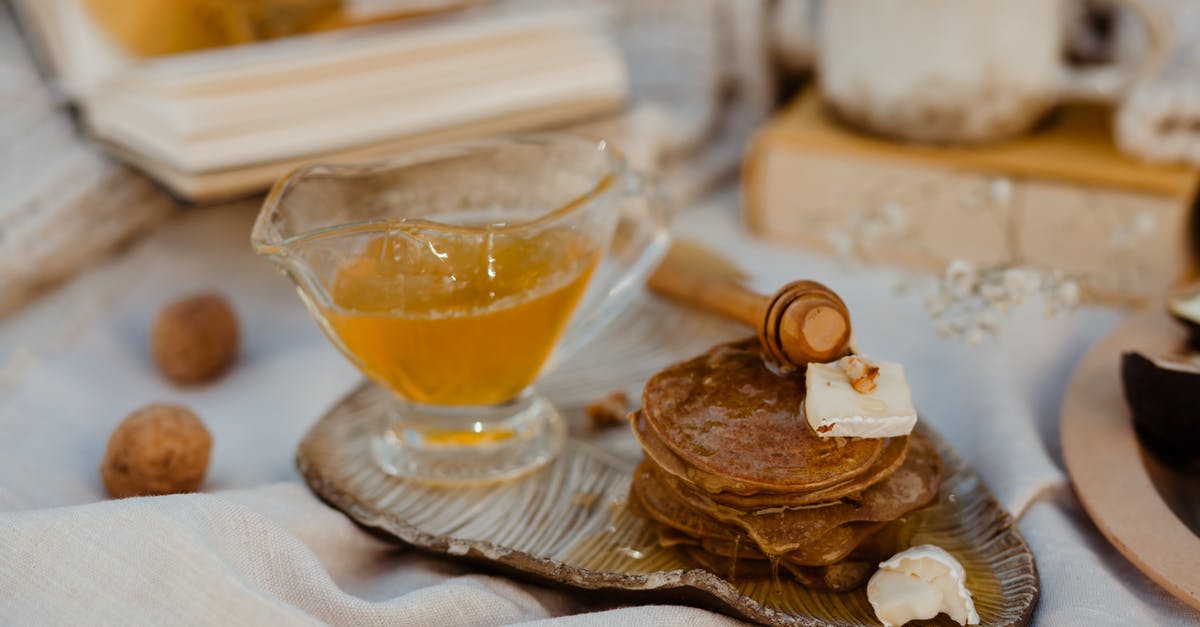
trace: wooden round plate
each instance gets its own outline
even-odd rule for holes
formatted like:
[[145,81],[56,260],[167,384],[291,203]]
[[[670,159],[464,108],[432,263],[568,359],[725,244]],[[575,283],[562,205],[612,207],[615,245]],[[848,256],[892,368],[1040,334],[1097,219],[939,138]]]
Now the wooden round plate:
[[1186,335],[1164,312],[1148,311],[1133,316],[1090,350],[1073,373],[1061,411],[1062,444],[1067,468],[1083,505],[1106,538],[1139,569],[1173,595],[1200,610],[1200,538],[1179,515],[1180,503],[1169,503],[1162,493],[1173,493],[1164,483],[1172,479],[1142,448],[1135,434],[1120,378],[1120,354],[1134,350],[1149,354],[1178,353]]

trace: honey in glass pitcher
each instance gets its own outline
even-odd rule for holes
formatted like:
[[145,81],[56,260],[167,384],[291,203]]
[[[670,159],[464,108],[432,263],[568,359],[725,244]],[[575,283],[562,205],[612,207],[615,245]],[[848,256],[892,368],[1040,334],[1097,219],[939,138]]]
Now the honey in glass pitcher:
[[332,343],[374,382],[351,393],[338,407],[351,407],[369,451],[383,472],[401,479],[455,485],[510,479],[540,468],[555,458],[566,442],[566,422],[551,402],[535,391],[536,380],[556,362],[577,350],[629,304],[667,246],[666,207],[651,180],[627,168],[618,150],[606,141],[561,133],[482,139],[423,148],[369,164],[307,164],[275,183],[250,234],[256,251],[272,260],[295,283],[299,296]]
[[366,374],[400,396],[414,402],[436,405],[483,405],[508,401],[533,383],[560,338],[589,281],[600,251],[583,236],[568,228],[551,228],[534,235],[456,233],[452,230],[431,230],[401,225],[368,241],[359,255],[348,260],[339,268],[330,290],[334,307],[323,313],[331,330]]

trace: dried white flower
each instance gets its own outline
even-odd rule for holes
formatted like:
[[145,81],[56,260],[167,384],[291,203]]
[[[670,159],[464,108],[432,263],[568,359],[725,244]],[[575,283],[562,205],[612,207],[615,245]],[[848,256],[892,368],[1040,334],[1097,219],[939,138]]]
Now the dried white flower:
[[945,278],[952,280],[959,280],[973,277],[975,271],[973,266],[970,262],[960,259],[954,259],[948,265],[945,271]]
[[1009,268],[1003,272],[1003,280],[1004,288],[1014,293],[1030,293],[1030,287],[1033,283],[1030,278],[1031,273],[1021,268]]
[[1073,281],[1065,281],[1059,285],[1055,291],[1055,295],[1059,303],[1067,307],[1073,307],[1078,305],[1080,297],[1081,291],[1078,284]]
[[957,332],[955,326],[949,322],[943,321],[935,325],[934,328],[936,334],[942,337],[953,337]]
[[843,227],[825,232],[825,238],[840,259],[846,261],[854,259],[856,252],[900,241],[911,235],[913,224],[907,212],[898,203],[889,201],[877,207],[866,206],[857,208],[847,214]]
[[999,317],[994,310],[985,310],[977,315],[976,322],[979,328],[984,331],[992,331],[999,328]]
[[910,223],[908,214],[904,210],[899,204],[892,202],[887,202],[880,209],[880,216],[891,232],[898,232],[907,229]]
[[1134,219],[1131,225],[1131,232],[1139,236],[1139,237],[1150,233],[1157,225],[1157,217],[1148,211],[1141,211]]
[[1142,211],[1137,214],[1127,223],[1115,229],[1110,236],[1110,245],[1113,250],[1127,250],[1132,248],[1153,231],[1157,225],[1158,219],[1152,212]]
[[985,283],[979,287],[980,293],[984,299],[990,303],[1005,303],[1008,299],[1009,293],[1003,285],[992,283]]
[[825,234],[826,241],[831,247],[838,258],[843,261],[848,260],[853,257],[854,249],[854,243],[848,233],[832,231]]
[[1001,320],[1016,306],[1035,296],[1040,296],[1048,316],[1074,308],[1081,301],[1081,291],[1078,284],[1057,272],[1047,274],[1032,268],[1009,265],[990,266],[977,269],[969,263],[961,260],[953,260],[947,266],[936,292],[926,297],[925,307],[931,318],[936,321],[935,330],[941,336],[958,337],[973,345],[982,343],[988,335],[1000,332]]
[[927,296],[924,303],[927,313],[934,318],[938,318],[945,309],[948,304],[947,299],[941,294]]
[[995,204],[1001,206],[1008,206],[1011,201],[1013,190],[1013,185],[1011,180],[1006,178],[997,178],[990,181],[988,187],[988,191],[989,199]]

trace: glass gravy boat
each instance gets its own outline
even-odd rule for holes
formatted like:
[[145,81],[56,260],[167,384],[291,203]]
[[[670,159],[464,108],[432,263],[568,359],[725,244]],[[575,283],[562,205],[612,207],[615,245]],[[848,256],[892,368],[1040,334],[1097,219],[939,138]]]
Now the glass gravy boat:
[[605,142],[564,134],[544,134],[461,143],[424,149],[385,162],[361,165],[314,165],[299,169],[278,182],[269,195],[252,231],[255,252],[270,257],[292,280],[309,311],[335,346],[369,378],[392,393],[396,401],[371,444],[384,471],[403,478],[444,483],[467,483],[517,476],[547,463],[562,448],[564,421],[550,403],[532,393],[531,384],[552,364],[577,349],[626,306],[667,248],[665,209],[637,174],[627,170],[619,152]]

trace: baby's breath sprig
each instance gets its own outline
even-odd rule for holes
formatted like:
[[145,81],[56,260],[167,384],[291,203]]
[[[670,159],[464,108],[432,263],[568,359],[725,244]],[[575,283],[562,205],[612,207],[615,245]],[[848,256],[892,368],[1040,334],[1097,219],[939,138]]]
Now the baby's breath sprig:
[[1044,272],[1034,268],[1015,265],[1002,265],[979,268],[964,260],[954,260],[948,264],[933,293],[925,299],[925,309],[935,322],[935,332],[944,337],[958,337],[973,345],[981,343],[985,338],[996,334],[1001,328],[1003,320],[1018,306],[1034,298],[1041,298],[1045,315],[1049,317],[1074,309],[1080,302],[1081,291],[1078,282],[1058,271]]

